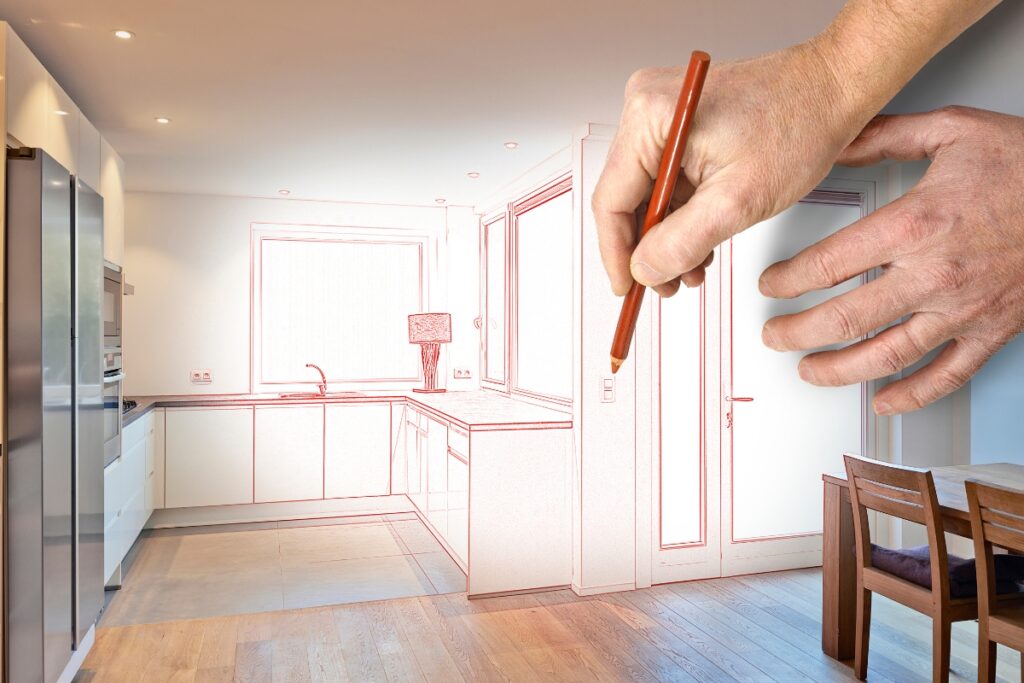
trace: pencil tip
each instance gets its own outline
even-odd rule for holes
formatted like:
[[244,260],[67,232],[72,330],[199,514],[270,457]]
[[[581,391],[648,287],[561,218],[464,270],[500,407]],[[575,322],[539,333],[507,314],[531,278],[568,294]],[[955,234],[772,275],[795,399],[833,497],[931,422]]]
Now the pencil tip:
[[613,374],[617,373],[617,372],[622,365],[624,361],[623,359],[619,359],[611,356],[611,370]]

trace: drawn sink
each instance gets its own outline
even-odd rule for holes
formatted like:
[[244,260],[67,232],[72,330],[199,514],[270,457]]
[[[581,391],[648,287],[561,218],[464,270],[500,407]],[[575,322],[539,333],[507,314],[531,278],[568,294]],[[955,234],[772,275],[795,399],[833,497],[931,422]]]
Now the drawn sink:
[[281,393],[278,397],[282,399],[307,400],[312,400],[324,398],[340,398],[361,397],[365,394],[358,392],[329,392],[325,395],[318,392],[297,392],[293,393]]

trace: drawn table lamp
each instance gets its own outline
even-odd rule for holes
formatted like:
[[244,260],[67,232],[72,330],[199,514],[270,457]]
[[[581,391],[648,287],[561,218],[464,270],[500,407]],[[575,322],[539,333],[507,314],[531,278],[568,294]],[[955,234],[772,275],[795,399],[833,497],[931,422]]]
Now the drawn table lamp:
[[413,391],[423,393],[438,393],[445,392],[444,388],[437,388],[437,368],[441,343],[449,343],[451,339],[451,317],[449,313],[422,313],[408,315],[409,343],[421,344],[421,355],[424,378],[424,388],[414,388]]

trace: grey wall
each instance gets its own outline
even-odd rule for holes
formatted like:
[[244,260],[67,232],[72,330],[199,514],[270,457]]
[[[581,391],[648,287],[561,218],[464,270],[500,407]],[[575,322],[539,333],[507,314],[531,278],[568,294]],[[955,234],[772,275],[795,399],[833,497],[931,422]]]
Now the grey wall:
[[[922,411],[903,417],[896,429],[898,459],[908,464],[1013,461],[1024,462],[1024,420],[1020,419],[1024,403],[1024,338],[1020,336],[999,353],[976,376],[965,390]],[[1024,2],[1006,0],[932,60],[884,110],[888,113],[903,113],[928,110],[951,104],[967,105],[1024,116]],[[908,189],[920,169],[903,168],[904,189]],[[1023,187],[1007,191],[1022,192]]]

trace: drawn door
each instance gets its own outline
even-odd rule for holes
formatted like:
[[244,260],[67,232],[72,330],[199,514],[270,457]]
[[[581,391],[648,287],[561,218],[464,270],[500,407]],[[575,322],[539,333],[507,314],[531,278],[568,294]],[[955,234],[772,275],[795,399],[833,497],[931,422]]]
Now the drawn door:
[[821,560],[822,500],[822,472],[843,471],[842,453],[863,453],[866,429],[865,388],[859,385],[836,388],[815,387],[799,379],[797,365],[804,353],[772,351],[760,341],[764,321],[774,316],[801,311],[858,285],[859,278],[825,291],[813,292],[792,300],[768,299],[758,291],[758,275],[770,264],[788,257],[862,217],[861,196],[854,193],[822,193],[818,202],[803,202],[730,240],[723,248],[722,315],[721,429],[722,449],[722,574],[727,575],[818,565]]

